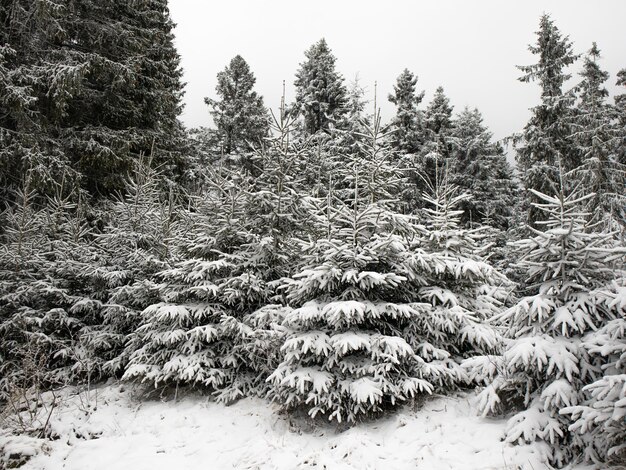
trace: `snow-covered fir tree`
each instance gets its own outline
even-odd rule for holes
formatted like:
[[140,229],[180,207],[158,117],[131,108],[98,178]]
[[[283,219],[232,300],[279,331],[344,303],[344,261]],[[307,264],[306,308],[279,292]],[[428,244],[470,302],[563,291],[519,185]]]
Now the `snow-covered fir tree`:
[[422,138],[423,144],[416,159],[410,167],[413,174],[411,180],[415,182],[416,187],[415,191],[416,195],[415,199],[417,206],[414,210],[425,207],[425,203],[421,198],[422,194],[429,191],[427,182],[433,183],[438,179],[438,175],[442,175],[447,167],[451,149],[451,134],[453,127],[452,106],[449,99],[445,94],[444,89],[439,86],[423,114]]
[[416,91],[417,77],[406,68],[398,77],[393,87],[394,92],[388,96],[388,100],[396,106],[396,113],[390,124],[394,132],[391,142],[392,148],[401,154],[416,154],[423,143],[423,136],[421,112],[418,108],[424,97],[424,91],[419,93]]
[[521,133],[514,137],[517,164],[521,174],[524,188],[531,191],[526,191],[528,220],[532,226],[541,214],[532,202],[536,202],[534,190],[550,195],[557,191],[559,178],[558,163],[560,159],[565,170],[569,171],[579,166],[580,162],[579,156],[571,142],[571,119],[573,99],[572,93],[563,91],[564,82],[571,77],[564,70],[576,61],[577,57],[572,51],[572,44],[567,36],[563,37],[549,15],[545,14],[541,17],[536,43],[528,46],[530,51],[539,58],[536,64],[518,67],[524,74],[519,80],[526,83],[537,81],[541,88],[541,103],[533,108],[531,117]]
[[[285,322],[288,332],[281,350],[283,360],[269,378],[273,386],[269,396],[289,409],[304,407],[311,416],[322,415],[331,420],[350,423],[376,415],[419,394],[445,389],[465,379],[453,357],[477,351],[485,352],[497,346],[497,334],[491,329],[480,325],[482,319],[498,311],[497,294],[487,289],[471,290],[487,279],[502,281],[492,268],[473,259],[461,258],[452,254],[460,238],[446,225],[420,239],[423,228],[416,225],[413,217],[401,215],[394,211],[401,203],[380,183],[398,171],[390,165],[390,154],[376,143],[380,128],[378,119],[370,131],[369,151],[364,159],[353,158],[349,191],[329,195],[323,219],[326,235],[316,240],[302,242],[305,267],[282,286],[293,310],[287,314]],[[453,295],[442,282],[435,286],[431,281],[443,274],[470,284],[468,290],[458,290]],[[447,208],[436,212],[451,223],[454,216]],[[418,240],[438,249],[435,254],[420,246]],[[449,236],[442,246],[438,242]]]
[[495,227],[506,231],[512,220],[517,186],[503,150],[499,144],[492,142],[492,135],[484,125],[481,113],[476,109],[465,108],[454,120],[454,127],[451,133],[451,154],[448,166],[452,182],[471,197],[461,202],[462,220],[465,224],[474,225],[484,223],[488,220]]
[[613,465],[617,468],[626,463],[626,310],[626,283],[623,274],[621,279],[616,280],[605,292],[603,297],[598,299],[603,307],[617,313],[617,317],[609,321],[596,331],[590,331],[583,337],[582,344],[601,377],[583,388],[583,400],[580,404],[562,409],[562,413],[571,415],[573,420],[569,430],[580,434],[593,442],[584,453],[587,461],[605,465]]
[[98,209],[103,215],[103,229],[95,235],[93,246],[99,256],[84,272],[103,304],[101,323],[85,331],[81,339],[82,346],[87,352],[95,368],[107,375],[120,374],[129,358],[123,353],[126,341],[140,324],[142,310],[158,300],[158,285],[151,278],[158,272],[168,268],[179,256],[177,245],[183,242],[191,222],[182,209],[173,188],[164,194],[165,178],[154,169],[148,159],[143,159],[136,163],[133,175],[127,179],[125,192],[113,200],[104,202]]
[[615,104],[617,111],[617,133],[618,137],[615,141],[616,152],[618,161],[621,165],[626,165],[626,68],[620,70],[617,75],[618,78],[616,84],[622,88],[623,93],[619,94],[614,97]]
[[300,177],[298,170],[303,150],[295,148],[289,141],[288,134],[293,123],[286,115],[283,109],[275,124],[276,133],[258,153],[255,161],[259,168],[259,176],[253,177],[241,169],[218,168],[194,215],[195,227],[181,248],[184,252],[183,260],[158,274],[158,296],[160,300],[144,310],[142,323],[128,345],[130,360],[124,377],[159,384],[188,384],[205,387],[216,393],[219,399],[228,401],[262,391],[273,350],[269,344],[280,331],[270,329],[272,323],[279,323],[282,307],[262,308],[280,301],[274,290],[274,282],[287,274],[296,258],[289,240],[292,231],[299,230],[303,222],[298,220],[300,198],[295,188]]
[[329,131],[330,126],[337,125],[337,123],[347,112],[348,96],[343,77],[335,68],[336,59],[324,38],[310,47],[305,53],[306,61],[300,64],[294,84],[296,88],[296,98],[293,107],[295,111],[299,113],[303,120],[303,129],[306,134],[311,135],[321,130]]
[[28,389],[36,380],[43,388],[69,383],[79,378],[97,378],[100,372],[93,369],[86,351],[81,347],[80,338],[87,329],[100,323],[103,303],[86,273],[97,256],[91,244],[91,233],[84,216],[85,204],[65,187],[63,181],[57,184],[56,195],[41,207],[27,175],[23,188],[16,195],[17,204],[9,207],[2,215],[4,229],[0,257],[0,401],[16,389]]
[[460,221],[463,211],[458,208],[470,195],[460,192],[459,188],[449,182],[448,176],[444,173],[434,185],[426,184],[430,191],[423,196],[426,206],[423,210],[423,218],[426,222],[419,235],[412,243],[412,249],[423,254],[418,273],[422,279],[422,285],[418,292],[418,299],[430,305],[428,314],[407,326],[405,334],[421,356],[440,359],[444,365],[454,371],[453,380],[462,374],[457,370],[455,362],[473,355],[498,352],[501,342],[499,331],[485,322],[500,312],[510,294],[512,284],[483,258],[485,249],[483,228],[469,230],[462,227]]
[[[3,65],[7,70],[10,95],[2,98],[11,101],[11,113],[2,113],[2,131],[10,135],[10,171],[25,172],[28,168],[49,174],[45,179],[59,181],[63,173],[67,179],[73,175],[64,169],[70,166],[82,175],[80,183],[94,195],[106,195],[123,188],[125,176],[132,170],[132,162],[142,155],[150,156],[170,178],[179,178],[185,163],[181,151],[185,146],[183,129],[177,118],[181,110],[182,72],[173,42],[173,26],[165,0],[100,2],[88,0],[60,3],[16,0],[2,3],[3,30],[8,42],[3,45]],[[18,98],[18,90],[25,91]]]
[[598,63],[601,57],[597,46],[594,42],[585,57],[581,75],[582,81],[576,88],[579,98],[572,120],[573,140],[580,155],[581,165],[574,170],[574,177],[582,182],[586,192],[595,194],[588,202],[588,210],[609,227],[613,224],[620,223],[625,227],[624,209],[626,202],[626,196],[623,191],[626,178],[626,166],[619,163],[615,145],[621,138],[619,127],[615,125],[614,109],[606,102],[608,92],[604,85],[609,76],[607,72],[603,71]]
[[528,294],[499,317],[509,329],[509,338],[501,356],[489,356],[466,363],[471,378],[484,381],[488,386],[479,395],[481,411],[486,414],[504,410],[516,399],[523,402],[524,410],[517,413],[508,422],[506,441],[512,444],[533,443],[540,446],[550,464],[560,467],[581,455],[591,458],[597,453],[592,435],[581,435],[569,430],[572,420],[562,413],[568,407],[580,404],[584,399],[583,387],[602,377],[602,362],[594,358],[594,349],[585,345],[596,333],[624,316],[624,304],[611,301],[616,297],[608,283],[618,275],[614,267],[624,266],[626,249],[615,244],[612,234],[595,232],[589,221],[589,214],[580,209],[591,196],[564,190],[552,197],[535,191],[540,203],[535,203],[537,208],[546,214],[545,219],[538,223],[538,229],[530,229],[534,237],[518,241],[520,264],[527,272]]
[[222,72],[218,73],[216,91],[219,96],[219,100],[205,98],[205,102],[212,108],[211,113],[218,132],[223,153],[227,154],[251,150],[250,146],[259,146],[263,139],[268,136],[269,128],[269,114],[263,103],[263,98],[256,93],[253,89],[256,79],[248,64],[241,56],[237,55],[231,60],[229,65]]

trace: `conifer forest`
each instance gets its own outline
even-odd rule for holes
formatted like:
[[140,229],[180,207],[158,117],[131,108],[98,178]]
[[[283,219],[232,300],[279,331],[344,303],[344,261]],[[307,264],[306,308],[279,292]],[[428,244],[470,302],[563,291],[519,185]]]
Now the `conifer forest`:
[[[137,467],[60,466],[50,459],[83,441],[103,441],[109,430],[86,431],[91,418],[130,393],[129,408],[168,406],[173,420],[197,406],[220,415],[268,409],[265,420],[290,429],[285,435],[331,433],[347,447],[350,437],[393,422],[437,415],[430,403],[470,403],[467,418],[477,423],[499,423],[494,439],[500,464],[483,468],[625,468],[626,456],[626,68],[611,76],[603,67],[602,44],[575,44],[550,14],[542,14],[520,48],[529,47],[533,63],[507,63],[524,85],[539,90],[525,126],[504,140],[495,140],[478,108],[454,106],[443,87],[422,91],[417,70],[401,69],[391,90],[367,88],[344,78],[330,42],[321,38],[305,50],[282,86],[294,92],[279,103],[267,103],[255,88],[256,73],[240,54],[217,70],[217,88],[206,90],[205,106],[213,125],[193,128],[183,125],[183,71],[167,0],[3,0],[0,6],[0,468],[145,468]],[[165,468],[477,468],[467,463],[443,467],[378,465],[361,453],[359,465],[328,463],[335,447],[283,464],[246,460],[228,467],[215,465],[188,467],[173,458]],[[502,463],[501,447],[511,456],[532,455],[532,462]],[[390,102],[396,113],[383,117],[378,105]],[[402,448],[411,448],[414,437],[407,434]],[[76,421],[68,424],[71,402]],[[621,91],[610,97],[609,84]]]

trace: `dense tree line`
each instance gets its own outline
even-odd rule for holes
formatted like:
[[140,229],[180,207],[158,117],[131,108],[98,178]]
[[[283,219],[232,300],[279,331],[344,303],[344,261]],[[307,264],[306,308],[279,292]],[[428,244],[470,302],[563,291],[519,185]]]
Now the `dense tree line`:
[[625,460],[626,366],[625,201],[626,93],[609,102],[597,44],[585,54],[579,82],[566,91],[567,67],[580,58],[549,16],[542,16],[536,42],[530,48],[538,63],[521,67],[523,82],[539,82],[541,98],[525,128],[513,138],[519,179],[507,162],[503,143],[495,142],[479,110],[466,108],[457,113],[441,86],[426,105],[415,74],[405,68],[388,96],[397,113],[385,124],[357,82],[348,85],[336,68],[337,59],[324,39],[308,48],[295,75],[296,100],[270,112],[254,88],[255,76],[239,54],[219,73],[215,97],[205,98],[215,127],[185,131],[179,120],[183,83],[165,0],[99,3],[87,0],[50,2],[13,0],[0,6],[0,196],[4,204],[0,232],[0,403],[9,404],[18,392],[113,377],[146,382],[158,387],[195,387],[227,402],[249,395],[265,395],[285,408],[352,424],[381,414],[416,396],[479,385],[481,413],[513,412],[505,439],[513,444],[535,443],[550,464],[560,467],[576,459],[619,464]]

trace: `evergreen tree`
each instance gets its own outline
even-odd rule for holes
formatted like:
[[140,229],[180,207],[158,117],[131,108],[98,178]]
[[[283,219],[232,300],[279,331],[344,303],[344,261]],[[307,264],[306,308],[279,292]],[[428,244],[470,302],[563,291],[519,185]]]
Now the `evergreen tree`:
[[575,434],[569,431],[571,420],[563,414],[567,407],[577,405],[583,401],[583,387],[601,377],[601,362],[597,362],[584,345],[586,336],[624,315],[624,305],[610,300],[612,295],[606,285],[617,275],[614,266],[624,266],[626,249],[615,245],[611,234],[594,232],[588,221],[589,214],[580,211],[581,204],[591,196],[567,195],[562,190],[556,197],[550,197],[537,192],[535,196],[544,202],[535,204],[548,215],[539,225],[543,230],[531,229],[534,236],[517,243],[521,256],[520,264],[527,270],[528,295],[499,317],[510,329],[510,339],[505,346],[502,356],[477,359],[470,368],[470,376],[484,380],[488,385],[480,395],[480,406],[484,413],[494,412],[511,397],[523,397],[524,410],[514,415],[508,422],[506,441],[513,444],[541,442],[547,459],[551,464],[561,467],[580,454],[591,458],[597,451],[592,436]]
[[[526,83],[534,81],[539,82],[541,89],[541,103],[532,109],[532,116],[521,134],[513,138],[516,145],[518,166],[522,174],[524,188],[550,194],[554,193],[558,185],[558,163],[559,159],[566,172],[580,166],[579,154],[571,142],[571,128],[569,124],[571,115],[572,94],[562,92],[563,83],[571,77],[565,72],[565,68],[575,62],[577,57],[572,51],[572,45],[567,36],[563,37],[549,15],[544,14],[541,18],[536,44],[529,46],[529,50],[538,57],[538,63],[531,65],[518,67],[524,74],[519,80]],[[532,226],[541,214],[532,203],[536,200],[534,191],[528,191],[529,202],[527,202],[528,220]]]
[[269,127],[268,112],[263,103],[263,98],[252,90],[256,80],[247,62],[238,54],[224,70],[217,75],[218,82],[216,91],[221,100],[205,99],[206,104],[212,108],[211,112],[219,134],[223,152],[227,154],[250,150],[250,146],[257,146],[261,144],[264,138],[268,136]]
[[602,369],[602,377],[583,388],[584,399],[580,404],[562,409],[564,414],[571,414],[574,421],[569,430],[591,437],[594,446],[585,453],[586,460],[598,464],[613,465],[617,468],[626,462],[626,369],[626,288],[623,276],[606,291],[602,301],[606,309],[621,311],[621,315],[607,323],[596,331],[591,331],[584,336],[582,344],[596,366]]
[[401,154],[409,153],[414,154],[418,152],[423,142],[423,134],[421,112],[417,109],[424,96],[424,92],[418,93],[416,91],[417,77],[406,68],[398,77],[394,89],[394,93],[388,96],[388,100],[396,106],[396,114],[391,122],[391,126],[394,131],[394,133],[391,143],[393,149]]
[[463,223],[479,224],[488,222],[497,228],[505,230],[509,227],[513,214],[516,184],[512,176],[512,171],[501,146],[492,142],[492,135],[484,125],[482,116],[477,109],[471,110],[466,108],[456,117],[451,135],[451,153],[449,166],[452,182],[472,197],[461,202]]
[[[84,204],[72,196],[65,196],[64,181],[57,183],[56,194],[42,207],[37,203],[36,192],[30,186],[30,181],[27,177],[22,190],[18,191],[15,205],[9,206],[2,216],[5,229],[0,252],[0,402],[16,390],[31,388],[36,379],[43,388],[67,384],[79,378],[98,378],[101,372],[93,368],[90,359],[80,344],[80,338],[91,327],[100,323],[103,303],[86,273],[97,255],[90,244],[91,232],[85,221]],[[30,377],[34,363],[36,373]]]
[[[617,109],[618,116],[617,123],[618,128],[617,133],[617,138],[615,141],[616,150],[618,161],[621,165],[626,165],[626,92],[615,96],[615,105]],[[626,89],[626,69],[622,69],[617,73],[618,79],[616,84]]]
[[293,109],[303,117],[304,132],[310,136],[322,130],[327,132],[334,125],[347,113],[348,97],[343,77],[335,69],[336,60],[325,40],[323,38],[309,48],[305,53],[307,60],[300,64],[294,84],[296,88],[296,97]]
[[[349,155],[348,165],[339,176],[348,186],[340,191],[330,190],[322,216],[317,218],[325,235],[314,240],[302,240],[304,265],[300,272],[285,282],[284,287],[289,303],[295,309],[285,315],[287,334],[281,349],[282,361],[269,378],[273,386],[269,396],[289,409],[303,407],[313,416],[321,414],[331,420],[352,422],[375,415],[420,393],[429,393],[436,389],[444,390],[464,380],[464,375],[452,356],[489,350],[497,345],[497,336],[490,328],[481,328],[480,321],[493,313],[497,306],[490,290],[472,290],[495,273],[491,268],[476,261],[453,256],[461,237],[450,231],[452,214],[444,210],[435,212],[443,218],[434,217],[441,225],[431,232],[415,224],[413,217],[400,215],[392,209],[401,207],[394,190],[383,183],[399,178],[384,147],[379,144],[380,120],[378,116],[364,141],[362,153]],[[435,281],[444,272],[450,276],[449,284]],[[446,289],[454,283],[453,279],[458,279],[459,287],[454,294]],[[460,285],[466,283],[471,285],[466,292]]]
[[417,156],[409,161],[403,162],[410,170],[407,176],[410,186],[405,198],[409,198],[409,210],[414,213],[426,205],[422,196],[435,186],[440,178],[447,170],[451,149],[451,134],[453,127],[452,113],[453,109],[442,87],[438,87],[431,101],[423,114],[422,138],[418,139],[424,142]]
[[[70,164],[82,175],[81,184],[93,194],[108,193],[122,188],[124,179],[140,155],[150,156],[171,177],[178,177],[184,165],[181,151],[184,147],[182,127],[177,118],[181,108],[182,85],[179,58],[173,46],[172,26],[165,0],[96,2],[89,0],[57,3],[41,1],[29,2],[15,0],[2,5],[3,31],[7,31],[8,43],[3,46],[3,66],[7,72],[2,101],[10,103],[10,111],[2,114],[5,139],[11,139],[6,150],[11,171],[23,172],[30,168],[47,176],[43,180],[57,180]],[[15,93],[20,89],[25,92],[17,101]]]
[[[349,155],[361,152],[362,141],[366,138],[367,130],[372,124],[372,116],[367,114],[365,109],[368,102],[365,98],[365,90],[360,84],[358,75],[350,85],[347,92],[347,99],[346,114],[339,119],[336,126],[332,128],[330,139],[323,143],[323,151],[330,155]],[[337,160],[336,164],[343,164]],[[318,142],[322,143],[318,137]]]
[[233,170],[223,167],[215,169],[202,203],[194,211],[195,227],[181,245],[184,257],[172,267],[159,273],[158,300],[142,312],[142,323],[129,343],[127,354],[130,359],[124,377],[160,384],[187,384],[206,387],[217,395],[220,400],[229,401],[251,394],[263,392],[274,349],[268,345],[279,332],[270,328],[271,324],[279,322],[282,311],[275,288],[276,281],[287,274],[296,260],[293,244],[289,242],[292,232],[306,224],[299,218],[301,199],[296,189],[299,185],[301,152],[290,143],[288,137],[293,121],[287,118],[283,109],[276,123],[276,134],[258,152],[254,161],[260,169],[259,176],[253,177],[242,168]]
[[626,226],[624,210],[626,199],[623,191],[626,180],[626,166],[620,164],[615,149],[615,142],[620,140],[620,133],[614,122],[614,109],[605,101],[609,94],[604,85],[609,75],[599,67],[600,51],[594,42],[584,61],[583,70],[580,75],[583,79],[576,89],[579,95],[579,102],[576,108],[572,123],[573,138],[582,162],[574,171],[576,178],[582,181],[586,192],[595,194],[588,202],[588,210],[596,216],[597,220],[604,221],[609,226],[617,221]]
[[[28,173],[32,188],[37,188],[48,194],[54,194],[55,184],[63,178],[76,180],[78,176],[70,167],[69,163],[52,139],[46,138],[43,112],[49,109],[52,113],[52,106],[41,109],[41,95],[46,93],[45,81],[52,72],[54,59],[50,49],[54,39],[64,34],[62,8],[50,2],[22,0],[13,0],[0,3],[0,197],[11,202],[21,187],[24,175]],[[69,89],[72,85],[57,75],[59,82],[57,86],[58,101],[69,92],[61,88],[65,84]]]

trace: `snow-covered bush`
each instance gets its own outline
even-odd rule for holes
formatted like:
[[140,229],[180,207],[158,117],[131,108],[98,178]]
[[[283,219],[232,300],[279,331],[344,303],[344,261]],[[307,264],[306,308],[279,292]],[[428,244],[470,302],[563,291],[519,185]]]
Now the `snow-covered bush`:
[[[623,266],[625,249],[614,245],[611,234],[597,233],[587,223],[587,215],[578,209],[589,196],[565,195],[562,190],[558,196],[550,197],[535,191],[535,196],[542,201],[535,206],[546,214],[546,220],[538,223],[544,230],[531,229],[534,236],[518,243],[521,259],[520,263],[527,271],[528,295],[500,316],[500,320],[510,328],[510,337],[501,356],[478,359],[467,365],[470,375],[488,385],[479,396],[481,410],[484,414],[496,412],[505,396],[516,395],[523,398],[525,409],[509,419],[506,441],[510,443],[525,443],[542,442],[551,465],[562,466],[583,453],[590,458],[596,453],[595,447],[608,444],[594,441],[593,435],[570,432],[571,419],[561,412],[581,404],[584,399],[583,388],[602,377],[601,361],[593,356],[607,351],[588,346],[593,337],[602,338],[602,331],[624,315],[623,304],[609,300],[615,296],[606,285],[616,276],[615,263]],[[599,384],[586,390],[598,389]]]

